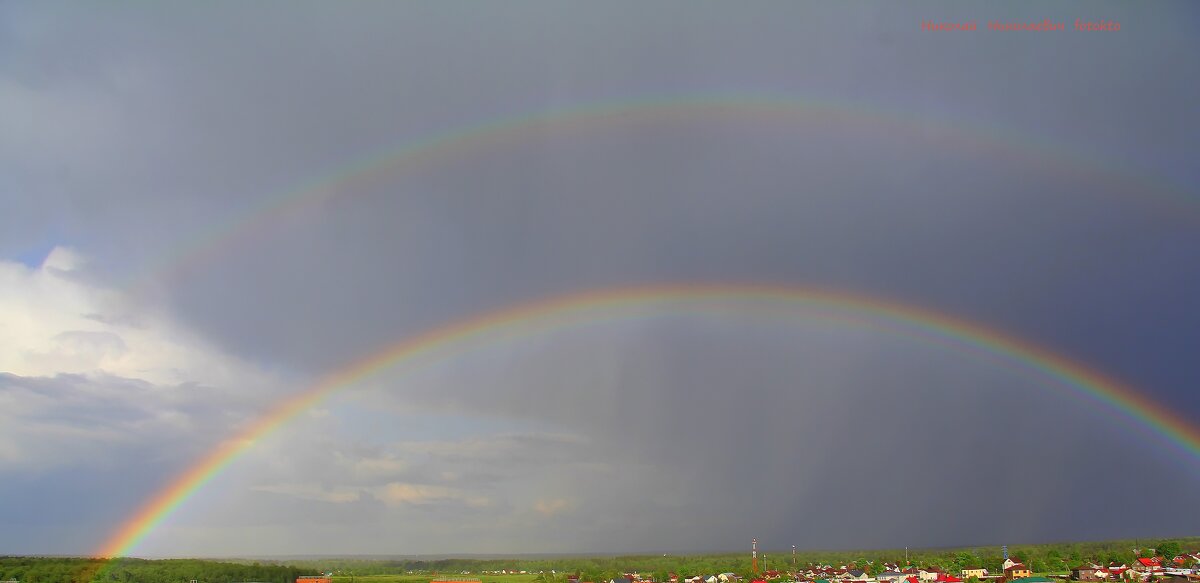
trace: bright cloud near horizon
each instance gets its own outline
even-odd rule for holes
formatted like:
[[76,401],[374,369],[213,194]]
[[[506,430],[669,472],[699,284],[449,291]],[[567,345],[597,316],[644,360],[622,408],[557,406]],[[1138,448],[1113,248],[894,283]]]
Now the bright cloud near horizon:
[[[555,4],[529,1],[482,6],[444,3],[121,5],[10,3],[0,6],[0,476],[0,554],[92,554],[173,479],[287,399],[383,348],[443,325],[545,297],[666,282],[760,283],[846,290],[960,317],[1046,348],[1122,381],[1187,420],[1200,413],[1200,267],[1200,129],[1195,6],[1179,2],[1145,12],[1122,3],[898,5]],[[694,310],[659,302],[531,326],[519,322],[352,382],[257,441],[131,549],[138,556],[674,552],[741,549],[755,536],[768,548],[888,548],[1193,535],[1200,458],[1117,410],[1009,363],[798,303],[765,311],[753,299],[728,297]],[[922,32],[919,21],[1079,19],[1120,20],[1120,32]],[[426,159],[382,165],[368,180],[335,179],[380,153],[457,134],[461,141]],[[564,118],[480,138],[467,131],[554,111],[605,112],[582,124]],[[335,193],[293,212],[255,214],[324,176]],[[679,109],[708,97],[729,107]],[[787,115],[752,103],[797,104]],[[658,103],[637,113],[618,104]]]

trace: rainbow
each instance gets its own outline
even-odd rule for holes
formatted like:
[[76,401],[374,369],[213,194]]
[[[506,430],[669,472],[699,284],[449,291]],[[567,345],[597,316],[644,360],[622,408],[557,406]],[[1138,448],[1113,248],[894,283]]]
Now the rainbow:
[[522,332],[533,333],[575,324],[609,320],[627,309],[649,314],[683,305],[702,310],[712,309],[713,301],[738,300],[766,306],[811,309],[840,320],[900,331],[904,335],[932,341],[1000,361],[1084,397],[1099,401],[1137,426],[1148,430],[1193,456],[1200,456],[1200,429],[1131,388],[1096,371],[1036,345],[961,318],[893,300],[838,290],[783,285],[719,283],[715,284],[666,284],[602,289],[551,297],[493,311],[445,325],[391,344],[324,377],[305,390],[282,401],[230,439],[225,441],[172,481],[115,531],[96,553],[100,557],[125,557],[152,531],[258,441],[334,393],[400,363],[413,363],[437,353],[453,356],[475,342],[509,338]]
[[208,226],[168,249],[133,274],[122,287],[136,296],[156,279],[175,280],[265,235],[271,225],[338,198],[365,191],[370,186],[397,174],[443,160],[459,159],[474,151],[502,148],[522,140],[602,128],[621,123],[655,123],[720,119],[758,119],[774,123],[809,122],[860,125],[876,131],[894,131],[927,139],[957,150],[979,150],[994,158],[1008,157],[1024,164],[1053,163],[1056,169],[1078,180],[1112,187],[1114,182],[1140,200],[1155,196],[1171,203],[1169,217],[1196,217],[1197,201],[1179,187],[1113,170],[1113,163],[1090,160],[1070,153],[1066,148],[999,128],[882,109],[865,104],[763,95],[717,94],[602,101],[573,107],[538,111],[490,120],[380,149],[257,200],[224,222]]

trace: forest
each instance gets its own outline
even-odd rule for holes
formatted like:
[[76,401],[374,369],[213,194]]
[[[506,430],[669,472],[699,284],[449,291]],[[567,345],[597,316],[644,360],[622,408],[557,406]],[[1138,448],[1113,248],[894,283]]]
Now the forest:
[[137,583],[188,583],[194,580],[198,583],[233,583],[250,582],[273,583],[293,583],[298,576],[317,574],[314,570],[287,565],[188,559],[151,560],[124,558],[109,561],[101,559],[61,557],[0,557],[0,581],[17,581],[21,583],[81,583],[104,582]]
[[[287,564],[325,571],[348,577],[409,573],[425,575],[460,573],[466,571],[476,575],[486,571],[526,571],[532,574],[541,572],[578,573],[583,581],[606,581],[628,571],[649,574],[662,581],[668,573],[689,575],[731,572],[745,575],[752,569],[748,550],[740,553],[710,554],[603,556],[533,556],[499,559],[339,558],[292,560]],[[1037,574],[1066,574],[1070,568],[1084,561],[1131,563],[1138,557],[1200,550],[1200,537],[1168,539],[1136,539],[1009,546],[1009,556],[1020,558]],[[982,566],[999,573],[1003,560],[1002,547],[988,546],[931,549],[847,550],[825,551],[805,550],[796,552],[796,562],[800,567],[810,564],[853,565],[872,574],[882,571],[884,563],[905,564],[906,558],[911,565],[918,567],[936,566],[951,572],[970,566]],[[760,554],[760,567],[785,571],[792,568],[791,548],[782,549],[765,548]]]

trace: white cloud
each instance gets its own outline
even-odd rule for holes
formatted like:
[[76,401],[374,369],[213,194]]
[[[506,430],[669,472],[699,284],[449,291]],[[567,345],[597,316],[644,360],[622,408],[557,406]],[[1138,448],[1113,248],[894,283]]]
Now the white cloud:
[[354,474],[362,478],[370,478],[380,476],[391,476],[409,469],[409,464],[405,461],[388,456],[389,457],[366,457],[358,459],[352,462],[353,466]]
[[70,248],[66,247],[58,246],[51,251],[44,260],[42,264],[42,269],[47,270],[55,270],[63,272],[69,272],[77,269],[83,264],[83,258],[77,252]]
[[19,263],[0,260],[0,370],[22,376],[52,376],[60,374],[109,375],[161,384],[196,383],[213,386],[228,386],[234,383],[271,383],[271,379],[252,366],[218,350],[164,316],[143,307],[131,312],[120,293],[91,285],[72,274],[85,261],[80,254],[70,248],[58,247],[51,251],[40,267],[30,268]]
[[559,514],[568,509],[572,506],[572,502],[564,498],[553,498],[551,499],[539,499],[534,504],[534,510],[543,515],[549,517]]
[[423,504],[456,497],[456,492],[449,488],[441,486],[414,484],[399,482],[392,482],[381,489],[381,499],[391,504]]
[[0,403],[4,422],[0,426],[0,464],[9,468],[29,469],[95,463],[124,456],[168,456],[189,452],[233,431],[244,421],[253,417],[282,386],[271,374],[219,350],[150,308],[129,309],[119,292],[98,287],[76,275],[86,259],[70,248],[55,247],[38,268],[0,260]]
[[290,484],[258,485],[252,488],[253,490],[281,494],[307,500],[313,500],[336,503],[348,503],[358,501],[362,495],[363,491],[353,488],[342,488],[324,489],[315,484],[307,483],[294,483]]

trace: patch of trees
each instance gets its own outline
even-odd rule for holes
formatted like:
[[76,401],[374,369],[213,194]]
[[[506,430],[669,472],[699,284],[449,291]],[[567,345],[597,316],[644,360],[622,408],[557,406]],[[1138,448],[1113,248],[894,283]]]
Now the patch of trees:
[[0,557],[0,581],[18,581],[22,583],[189,583],[194,580],[198,583],[239,583],[250,582],[273,583],[294,583],[297,576],[318,574],[314,571],[294,566],[249,564],[192,559],[147,560],[122,558],[109,561],[99,559],[58,557]]

